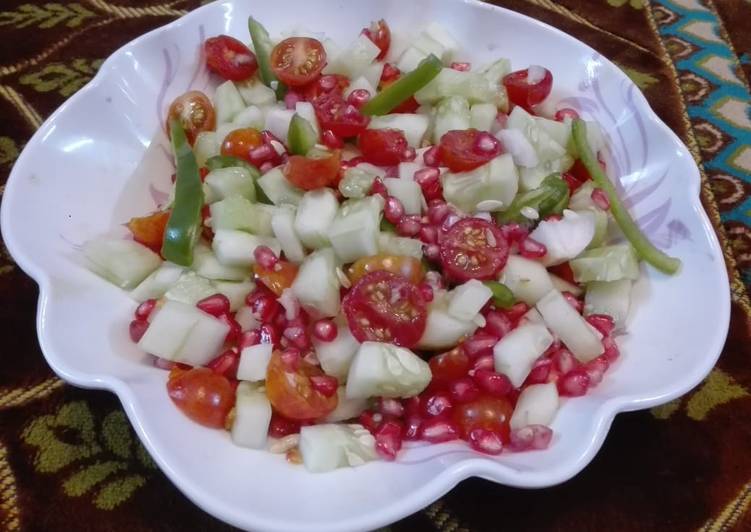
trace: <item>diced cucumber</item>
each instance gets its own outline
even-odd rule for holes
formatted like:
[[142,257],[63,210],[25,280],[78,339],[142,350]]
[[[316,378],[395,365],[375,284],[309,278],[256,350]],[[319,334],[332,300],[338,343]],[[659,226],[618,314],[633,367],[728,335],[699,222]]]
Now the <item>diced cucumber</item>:
[[571,133],[572,129],[570,121],[566,122],[557,121],[537,116],[532,119],[539,128],[547,133],[553,141],[565,148],[571,143]]
[[260,178],[258,180],[258,184],[269,199],[276,205],[288,204],[297,205],[302,198],[304,191],[292,185],[286,178],[279,167],[270,170]]
[[540,163],[539,158],[533,146],[522,132],[516,129],[504,129],[497,132],[496,136],[501,142],[505,150],[512,155],[515,164],[525,168],[536,168]]
[[600,339],[582,316],[570,305],[559,291],[553,289],[536,303],[536,307],[542,316],[548,328],[555,333],[578,360],[582,362],[588,362],[603,353],[604,349]]
[[263,129],[265,122],[265,114],[263,110],[257,106],[251,105],[242,110],[233,118],[232,123],[234,125],[238,128],[252,128],[260,130]]
[[622,279],[638,280],[639,274],[639,268],[638,259],[634,250],[629,244],[625,243],[587,250],[578,257],[569,262],[576,281],[582,283],[588,283],[594,281],[616,281]]
[[291,288],[294,294],[308,313],[315,317],[336,316],[339,312],[340,305],[339,290],[339,281],[336,272],[336,263],[333,250],[328,248],[317,251],[306,257],[301,266]]
[[446,173],[441,177],[444,195],[447,201],[467,213],[473,213],[479,211],[496,211],[505,210],[511,203],[516,195],[518,188],[518,174],[511,154],[503,154],[484,165],[468,172],[454,173]]
[[261,324],[254,315],[253,311],[250,307],[246,306],[241,306],[235,314],[235,319],[240,326],[243,332],[251,330],[258,328]]
[[461,130],[470,128],[470,120],[469,103],[465,98],[458,96],[452,96],[442,99],[435,109],[435,118],[433,132],[433,141],[436,145],[445,133],[451,130]]
[[237,125],[231,122],[228,123],[218,124],[215,131],[216,135],[217,149],[217,154],[219,154],[224,140],[228,134],[235,130],[239,129]]
[[511,64],[509,59],[505,58],[501,58],[496,61],[487,65],[480,70],[480,73],[489,81],[495,85],[500,85],[504,77],[511,72]]
[[253,77],[241,82],[236,82],[236,86],[246,106],[256,105],[254,106],[268,106],[276,103],[276,95],[274,91],[255,77]]
[[[194,252],[193,263],[192,267],[196,273],[210,280],[243,281],[248,279],[250,273],[246,267],[227,266],[220,262],[210,247],[203,244],[195,245]],[[216,233],[225,232],[222,229]],[[248,234],[239,231],[236,233]],[[226,231],[233,233],[235,231]]]
[[277,107],[274,107],[269,109],[266,115],[265,124],[264,128],[270,132],[284,143],[288,142],[288,133],[292,119],[295,113],[294,110],[285,109]]
[[281,253],[281,248],[277,240],[271,237],[263,237],[254,235],[243,231],[222,229],[215,231],[212,248],[218,260],[223,266],[235,268],[246,269],[255,263],[254,250],[260,246],[268,246],[277,256]]
[[255,449],[265,449],[268,437],[268,430],[272,414],[272,409],[269,401],[265,393],[246,383],[241,383],[237,386],[234,416],[230,431],[233,442],[240,446]]
[[[340,211],[329,228],[328,237],[333,248],[338,258],[345,263],[351,262],[363,256],[375,255],[378,251],[378,241],[380,214],[366,207],[362,208],[349,208],[345,206]],[[366,197],[362,202],[369,201]]]
[[528,376],[535,362],[550,346],[554,338],[543,324],[527,322],[522,324],[504,336],[494,347],[494,364],[497,372],[505,374],[516,388],[520,387]]
[[291,153],[295,155],[306,155],[310,149],[314,147],[318,141],[318,136],[314,128],[306,119],[302,118],[299,114],[295,113],[293,116],[289,126],[288,139],[288,145]]
[[213,170],[207,175],[204,181],[215,201],[221,200],[234,195],[242,196],[252,202],[256,200],[255,182],[249,170],[243,167],[227,167]]
[[419,240],[406,237],[400,237],[388,232],[380,232],[378,236],[378,252],[385,254],[410,256],[421,260],[423,256],[423,243]]
[[533,168],[526,168],[522,167],[519,172],[520,178],[520,189],[523,191],[533,190],[539,187],[543,180],[548,176],[552,174],[559,174],[568,170],[573,165],[574,161],[570,156],[565,155],[560,158],[542,162]]
[[389,397],[409,397],[417,395],[425,389],[429,383],[432,375],[430,368],[427,363],[408,349],[387,343],[373,342],[368,341],[361,344],[356,353],[348,372],[346,394],[347,398],[366,398],[378,396]]
[[422,104],[436,104],[447,97],[462,97],[472,104],[485,103],[496,104],[498,89],[482,75],[474,72],[466,72],[444,67],[435,78],[423,88],[415,94],[415,99]]
[[204,166],[207,160],[212,157],[216,156],[220,154],[220,138],[219,140],[215,131],[205,131],[198,134],[194,143],[193,149],[196,160],[199,167]]
[[398,166],[398,175],[400,179],[407,180],[409,181],[414,180],[414,176],[416,172],[425,167],[421,164],[416,162],[401,162]]
[[478,325],[472,321],[457,319],[449,314],[447,308],[447,299],[445,294],[437,293],[428,308],[428,315],[425,330],[417,345],[418,348],[433,350],[449,349],[457,345],[462,338],[473,333]]
[[271,220],[272,212],[267,205],[254,203],[243,197],[235,195],[214,203],[210,205],[211,226],[214,231],[223,230],[237,230],[249,232],[262,236],[272,236]]
[[218,290],[213,282],[199,275],[192,271],[185,271],[173,285],[165,292],[164,297],[169,300],[180,302],[189,305],[194,305],[203,299],[216,294]]
[[346,387],[340,386],[337,391],[337,405],[335,409],[323,419],[324,422],[331,423],[336,423],[357,418],[359,415],[369,407],[369,400],[365,398],[346,398]]
[[380,53],[380,50],[370,39],[363,35],[359,35],[356,40],[335,57],[329,59],[329,63],[324,67],[323,74],[341,74],[353,80],[363,74]]
[[351,167],[344,171],[344,175],[339,183],[338,188],[344,197],[349,198],[360,199],[366,196],[371,189],[374,181],[377,176],[359,167]]
[[262,343],[260,344],[244,347],[240,353],[240,358],[237,373],[237,379],[244,381],[257,382],[265,380],[268,365],[272,355],[273,345],[269,343]]
[[510,255],[500,277],[500,281],[509,288],[517,299],[526,303],[529,305],[533,305],[553,288],[552,282],[546,269],[540,262],[525,258],[518,255]]
[[385,65],[383,62],[376,62],[367,67],[362,74],[362,76],[369,84],[369,85],[375,89],[377,89],[381,79],[383,70]]
[[131,240],[103,238],[97,238],[84,244],[83,253],[90,270],[100,276],[119,287],[127,290],[135,287],[159,267],[162,262],[161,258],[149,248]]
[[317,356],[324,371],[329,375],[336,376],[342,383],[346,379],[352,360],[360,345],[360,343],[353,337],[345,320],[341,317],[337,317],[335,321],[337,328],[337,335],[335,339],[329,342],[320,341],[313,336],[311,337],[315,350]]
[[303,196],[298,206],[294,222],[295,231],[304,245],[309,248],[316,249],[329,245],[328,231],[336,216],[339,205],[336,195],[330,188],[321,188],[315,190],[307,191]]
[[444,47],[440,43],[422,31],[412,43],[413,47],[427,54],[432,54],[439,58],[442,62],[446,62],[443,58],[445,51]]
[[431,38],[441,46],[443,50],[443,61],[449,63],[460,48],[458,43],[446,28],[438,22],[432,22],[423,30],[422,34]]
[[356,90],[365,90],[369,93],[371,97],[377,93],[376,89],[377,83],[374,87],[371,83],[363,74],[356,79],[351,82],[349,86],[345,89],[344,94],[345,98],[349,96],[353,92]]
[[422,209],[422,205],[424,200],[421,187],[417,182],[410,180],[405,180],[397,178],[384,178],[383,182],[389,194],[399,200],[402,204],[407,215],[419,215]]
[[303,426],[300,431],[299,450],[305,466],[308,471],[313,473],[328,472],[340,467],[356,467],[378,458],[375,448],[375,439],[371,433],[361,425],[355,424],[344,425],[331,423]]
[[300,101],[295,104],[295,113],[307,121],[313,129],[316,135],[316,143],[320,137],[321,132],[321,128],[313,106],[310,102]]
[[449,315],[460,320],[469,321],[475,318],[485,304],[489,301],[493,294],[492,290],[476,279],[472,279],[464,283],[455,287],[448,295],[449,300],[448,309]]
[[516,106],[509,116],[507,127],[511,129],[516,129],[523,133],[535,149],[541,163],[561,158],[567,154],[565,148],[556,142],[535,120],[536,119],[520,106]]
[[370,129],[393,129],[402,130],[409,145],[416,148],[420,146],[430,124],[430,120],[427,116],[410,113],[397,113],[380,116],[373,116],[368,127]]
[[595,221],[593,216],[581,215],[566,208],[561,219],[541,221],[530,235],[532,239],[546,247],[546,253],[540,260],[546,267],[560,264],[576,257],[588,247],[595,235]]
[[376,177],[384,178],[386,174],[386,170],[383,168],[366,162],[362,162],[357,164],[356,168],[367,172]]
[[548,383],[531,385],[525,388],[520,395],[510,421],[511,430],[517,430],[532,425],[541,425],[548,426],[553,420],[558,409],[559,403],[559,394],[555,383]]
[[617,281],[603,282],[596,281],[587,284],[587,288],[585,298],[584,315],[603,314],[611,316],[614,320],[617,330],[624,330],[629,311],[631,298],[632,281],[628,279],[615,280]]
[[271,222],[272,228],[282,250],[287,260],[292,262],[299,263],[304,259],[305,254],[303,246],[294,228],[295,210],[291,208],[279,207],[272,216]]
[[216,113],[216,118],[217,124],[221,124],[231,122],[237,114],[241,112],[246,106],[246,105],[240,93],[233,82],[229,80],[221,84],[217,87],[214,96],[214,106]]
[[398,69],[403,72],[412,72],[429,54],[413,46],[409,46],[402,54],[396,64]]
[[470,127],[482,131],[491,131],[496,123],[496,117],[498,113],[497,107],[492,103],[474,103],[470,109]]
[[237,282],[227,281],[215,281],[216,292],[222,294],[227,297],[230,303],[230,311],[234,312],[241,308],[244,305],[246,296],[255,289],[255,283],[249,280],[246,281]]
[[130,296],[136,301],[141,302],[151,299],[159,299],[176,283],[185,270],[182,266],[165,261],[153,272],[140,283],[130,292]]
[[577,297],[581,296],[585,292],[579,285],[573,284],[562,278],[554,274],[549,273],[553,287],[557,290],[561,292],[568,292]]
[[582,184],[571,196],[568,208],[578,211],[597,207],[591,197],[595,187],[591,180]]

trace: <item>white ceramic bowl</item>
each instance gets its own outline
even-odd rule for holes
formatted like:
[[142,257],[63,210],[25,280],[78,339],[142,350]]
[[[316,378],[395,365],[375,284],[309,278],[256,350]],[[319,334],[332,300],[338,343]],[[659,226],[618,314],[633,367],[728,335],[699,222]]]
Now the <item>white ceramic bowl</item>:
[[[686,393],[708,373],[724,344],[729,316],[729,288],[723,258],[711,226],[699,202],[699,172],[686,148],[652,111],[640,92],[618,68],[583,44],[553,28],[513,12],[469,0],[349,1],[277,0],[273,2],[235,1],[210,4],[123,47],[105,62],[95,79],[57,110],[35,134],[16,163],[6,187],[2,209],[2,230],[7,246],[21,267],[39,283],[38,336],[49,365],[63,378],[79,386],[112,390],[118,395],[141,439],[162,469],[185,494],[203,509],[238,527],[271,530],[339,531],[375,528],[401,518],[432,502],[466,477],[477,476],[511,486],[541,487],[563,482],[583,469],[600,447],[617,412],[648,408]],[[479,62],[506,55],[520,68],[530,64],[547,65],[555,76],[554,96],[602,125],[610,147],[606,160],[641,225],[654,241],[684,261],[680,275],[670,279],[647,267],[638,286],[628,334],[621,341],[622,357],[602,383],[586,397],[565,401],[553,425],[556,434],[549,450],[489,457],[477,454],[461,443],[416,447],[403,452],[396,463],[375,462],[359,468],[315,475],[287,464],[281,456],[234,447],[226,432],[196,426],[172,405],[165,391],[166,372],[154,368],[128,339],[127,324],[135,305],[126,294],[84,269],[76,246],[100,233],[124,233],[121,223],[151,210],[168,186],[171,168],[161,125],[169,101],[190,87],[202,89],[210,84],[199,50],[204,37],[225,32],[247,41],[247,16],[252,13],[275,34],[302,20],[309,29],[322,30],[344,45],[372,20],[385,18],[397,32],[438,20],[449,28],[469,52],[468,59]]]

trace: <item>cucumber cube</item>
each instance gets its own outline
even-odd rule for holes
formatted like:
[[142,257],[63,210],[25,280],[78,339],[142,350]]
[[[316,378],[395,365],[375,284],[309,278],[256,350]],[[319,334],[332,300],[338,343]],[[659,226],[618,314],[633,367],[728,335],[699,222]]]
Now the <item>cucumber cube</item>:
[[268,365],[272,355],[273,345],[267,342],[243,348],[240,354],[240,359],[237,371],[237,379],[244,381],[257,382],[265,380]]
[[339,205],[337,198],[333,191],[328,188],[315,189],[304,194],[298,206],[294,223],[295,231],[304,245],[309,248],[316,249],[329,245],[328,231],[337,213]]
[[265,126],[265,114],[263,110],[257,106],[251,105],[241,111],[233,118],[232,123],[234,125],[238,128],[252,128],[260,130]]
[[325,373],[336,377],[342,382],[346,379],[352,360],[360,344],[352,335],[346,321],[340,317],[336,319],[337,335],[333,341],[327,342],[320,341],[313,336],[312,339],[316,354]]
[[433,140],[434,144],[438,144],[442,136],[450,130],[461,130],[470,128],[470,116],[469,103],[466,98],[459,96],[449,96],[440,101],[435,110],[435,119],[433,131]]
[[239,383],[236,392],[235,413],[230,431],[233,442],[240,446],[255,449],[265,449],[268,437],[268,430],[272,414],[272,409],[266,394],[245,383]]
[[208,279],[214,280],[243,281],[247,279],[250,275],[249,270],[245,267],[227,266],[221,263],[209,247],[202,244],[195,246],[194,251],[193,268],[197,274]]
[[479,211],[497,211],[506,209],[511,204],[518,190],[518,175],[516,167],[510,154],[503,154],[484,165],[468,172],[454,173],[446,173],[441,177],[446,200],[465,212],[472,213]]
[[401,237],[389,232],[380,232],[378,235],[378,252],[391,255],[401,255],[410,256],[421,260],[423,256],[423,243],[419,240],[406,237]]
[[201,300],[219,292],[213,282],[199,275],[192,271],[186,271],[180,277],[166,292],[164,295],[167,299],[183,303],[189,305],[194,305]]
[[275,107],[268,110],[266,117],[264,130],[265,129],[269,131],[280,140],[285,143],[287,142],[290,123],[296,111]]
[[215,232],[214,238],[212,244],[212,248],[219,262],[224,266],[228,267],[239,268],[247,274],[246,269],[255,264],[254,252],[257,247],[262,246],[267,246],[272,249],[277,256],[282,252],[277,240],[271,237],[262,237],[250,234],[242,231],[221,229]]
[[330,62],[324,67],[323,74],[340,74],[346,76],[351,79],[355,79],[364,73],[380,53],[380,50],[370,39],[363,35],[359,35],[356,40],[336,56],[330,59]]
[[431,372],[427,363],[408,349],[387,343],[373,342],[369,341],[361,344],[350,366],[347,379],[346,394],[347,398],[366,398],[378,396],[389,397],[410,397],[418,394],[426,388],[431,378]]
[[215,281],[216,292],[222,294],[227,297],[230,303],[230,311],[234,312],[241,308],[244,305],[246,296],[255,289],[255,282],[249,281],[234,282],[230,281]]
[[204,166],[206,161],[210,158],[220,154],[220,142],[224,139],[219,139],[217,133],[213,131],[204,131],[197,135],[193,148],[197,163],[199,167]]
[[602,343],[598,334],[578,312],[570,305],[559,291],[553,289],[536,303],[536,307],[542,316],[547,326],[569,349],[580,362],[587,362],[602,354],[604,350]]
[[130,292],[130,296],[136,301],[141,302],[151,299],[159,299],[176,283],[185,270],[183,267],[169,262],[163,262],[158,269],[155,270]]
[[308,471],[316,473],[330,471],[340,467],[353,467],[362,465],[369,461],[376,460],[378,455],[375,449],[375,439],[370,432],[361,425],[357,424],[344,425],[331,423],[305,426],[300,429],[300,436],[299,449],[305,466]]
[[288,204],[297,205],[302,198],[304,191],[292,185],[286,178],[279,167],[270,170],[258,180],[258,184],[269,199],[276,205]]
[[419,215],[422,209],[422,205],[424,200],[421,187],[418,183],[412,180],[408,180],[397,178],[384,178],[383,182],[389,194],[399,200],[402,204],[407,215]]
[[507,375],[514,387],[520,387],[530,372],[535,362],[550,346],[554,339],[543,323],[526,322],[520,325],[502,338],[494,347],[494,363],[496,371]]
[[255,183],[249,170],[242,167],[227,167],[210,171],[206,177],[204,182],[213,197],[217,201],[236,195],[246,198],[251,202],[256,200]]
[[489,301],[493,294],[492,290],[476,279],[472,279],[454,288],[448,295],[449,299],[448,312],[451,316],[461,320],[470,321],[477,315],[485,304]]
[[349,214],[337,216],[329,228],[328,235],[329,240],[338,258],[345,263],[352,262],[361,257],[377,254],[378,250],[379,221],[374,220],[372,213],[367,210],[358,210]]
[[416,148],[420,147],[430,124],[430,120],[428,116],[410,113],[395,113],[386,115],[372,117],[368,127],[370,129],[394,129],[401,130],[404,134],[407,141],[410,146]]
[[231,122],[237,114],[244,109],[246,105],[240,93],[233,82],[228,80],[217,87],[214,97],[214,105],[216,113],[216,118],[217,124],[221,124]]
[[272,229],[287,260],[297,263],[302,262],[305,256],[305,252],[301,241],[294,228],[295,210],[290,208],[279,207],[274,213],[271,220]]
[[628,316],[631,298],[632,281],[628,279],[623,279],[619,280],[606,282],[594,282],[588,283],[585,297],[584,314],[588,316],[594,314],[604,314],[612,317],[618,330],[624,329]]
[[159,267],[162,262],[161,258],[149,248],[131,240],[103,238],[99,238],[88,242],[83,247],[83,253],[89,268],[93,272],[119,287],[125,289],[131,289],[135,287]]
[[210,207],[211,226],[214,231],[225,230],[236,230],[249,232],[262,236],[273,236],[273,231],[271,225],[272,212],[267,205],[252,203],[246,198],[235,195],[213,203]]
[[534,305],[541,298],[553,289],[552,281],[546,269],[540,262],[524,258],[518,255],[510,255],[502,272],[499,280],[511,290],[515,298],[530,305]]
[[510,426],[513,431],[531,425],[548,425],[552,422],[559,407],[559,395],[555,383],[548,383],[531,385],[524,389],[518,398],[517,403],[510,421]]
[[246,105],[265,106],[276,104],[276,96],[275,91],[264,84],[255,77],[249,79],[241,82],[237,82],[235,85]]
[[315,252],[307,256],[300,267],[299,271],[291,288],[293,293],[308,313],[315,317],[327,317],[336,316],[339,312],[340,305],[339,290],[339,281],[336,272],[336,264],[333,249],[327,248]]

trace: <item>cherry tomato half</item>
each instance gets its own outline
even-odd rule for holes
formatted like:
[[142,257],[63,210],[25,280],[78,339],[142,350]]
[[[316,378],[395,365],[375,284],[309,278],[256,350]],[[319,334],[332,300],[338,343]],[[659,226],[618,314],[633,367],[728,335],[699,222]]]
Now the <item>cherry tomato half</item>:
[[381,270],[370,273],[361,278],[347,294],[342,301],[342,306],[353,336],[360,342],[367,341],[391,342],[404,347],[412,347],[418,342],[425,329],[427,316],[426,303],[418,287],[402,276]]
[[348,268],[347,273],[348,278],[353,284],[369,273],[376,271],[386,271],[403,276],[411,282],[418,285],[424,278],[424,269],[420,260],[413,257],[396,255],[380,254],[360,258]]
[[362,156],[365,161],[378,166],[392,166],[397,165],[405,159],[405,154],[409,151],[409,146],[404,134],[401,130],[393,129],[366,129],[358,135],[358,146],[362,153]]
[[171,370],[167,385],[168,393],[171,399],[181,411],[194,421],[205,426],[222,429],[225,425],[225,419],[235,403],[235,392],[229,380],[225,377],[214,372],[210,368],[198,367],[186,370],[177,367]]
[[466,130],[450,130],[442,136],[439,143],[437,152],[439,161],[453,172],[463,172],[472,170],[485,164],[500,154],[500,144],[496,150],[479,149],[478,145],[482,135],[488,134],[471,128]]
[[362,131],[366,128],[370,120],[367,116],[363,115],[355,106],[347,102],[341,94],[332,92],[321,96],[314,101],[314,106],[317,117],[321,124],[323,130],[330,129],[338,138],[345,138],[357,136]]
[[312,420],[323,417],[331,412],[336,408],[338,401],[337,393],[327,396],[316,390],[311,381],[311,377],[319,377],[324,375],[323,371],[318,367],[301,360],[294,369],[285,364],[280,351],[275,351],[272,355],[267,369],[266,380],[266,390],[267,396],[276,412],[291,420]]
[[505,265],[509,251],[509,246],[499,228],[493,223],[477,218],[466,218],[454,224],[447,233],[441,245],[441,262],[448,277],[457,282],[464,282],[470,279],[494,279],[498,273]]
[[226,80],[241,81],[250,77],[259,69],[255,54],[242,42],[225,34],[205,40],[204,46],[207,67]]
[[132,234],[135,241],[148,247],[158,253],[161,251],[165,228],[170,215],[170,211],[160,211],[144,217],[137,217],[130,220],[127,225]]
[[317,188],[336,185],[339,179],[339,175],[341,158],[341,153],[338,149],[333,151],[323,153],[319,156],[304,156],[294,155],[289,157],[287,162],[284,167],[283,172],[286,178],[294,185],[304,190],[313,190]]
[[466,439],[473,429],[480,428],[495,432],[505,444],[509,441],[510,429],[509,423],[513,412],[513,406],[507,399],[485,396],[470,402],[456,406],[453,412],[453,418],[460,430],[462,437]]
[[273,269],[268,269],[256,264],[253,267],[254,273],[257,279],[278,296],[281,296],[284,289],[289,288],[292,284],[297,275],[299,268],[296,264],[281,260],[276,263]]
[[374,43],[380,50],[380,52],[376,59],[381,60],[385,57],[389,49],[391,42],[391,33],[388,24],[382,19],[376,22],[372,22],[369,28],[365,28],[360,32]]
[[171,119],[175,118],[179,120],[185,131],[188,141],[192,146],[198,134],[204,131],[213,131],[216,126],[216,117],[214,108],[209,98],[203,93],[199,91],[190,91],[175,99],[170,106],[168,113],[167,124],[167,130],[169,133],[169,123]]
[[302,37],[292,37],[284,40],[275,46],[271,53],[271,68],[279,79],[288,86],[295,87],[303,86],[313,81],[319,74],[326,63],[326,53],[321,42],[314,38]]
[[466,376],[470,368],[470,361],[463,348],[458,346],[451,350],[434,356],[429,360],[429,364],[431,371],[433,380],[446,383]]
[[322,95],[332,93],[343,95],[345,90],[349,87],[350,81],[347,77],[339,74],[327,74],[319,77],[301,89],[301,91],[307,101],[312,102]]
[[261,146],[264,141],[260,132],[253,128],[242,128],[231,131],[224,139],[221,146],[221,155],[237,157],[246,161],[250,162],[249,152],[254,148]]
[[551,92],[553,80],[552,73],[548,70],[543,68],[544,74],[542,78],[534,80],[531,84],[528,77],[529,69],[513,72],[505,76],[503,80],[503,84],[507,91],[509,100],[513,103],[522,107],[526,110],[531,112],[532,108],[543,101]]

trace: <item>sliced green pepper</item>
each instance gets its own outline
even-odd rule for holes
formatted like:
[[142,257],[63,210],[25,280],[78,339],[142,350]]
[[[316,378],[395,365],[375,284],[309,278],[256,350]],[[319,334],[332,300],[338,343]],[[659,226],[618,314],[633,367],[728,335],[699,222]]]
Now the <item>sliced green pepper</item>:
[[603,171],[592,150],[588,143],[586,131],[586,123],[579,119],[575,119],[572,126],[572,133],[580,159],[588,171],[595,184],[607,194],[610,205],[610,210],[619,227],[633,247],[639,257],[657,269],[668,274],[675,274],[679,269],[682,262],[678,259],[667,255],[653,245],[641,231],[618,196],[615,188]]
[[483,284],[491,290],[493,295],[492,300],[494,305],[499,308],[510,308],[517,301],[513,293],[505,284],[495,281],[484,281]]
[[290,123],[288,134],[288,145],[292,154],[305,156],[315,145],[318,139],[318,135],[309,121],[295,113]]
[[522,223],[529,221],[522,213],[523,208],[529,207],[538,212],[540,218],[544,218],[552,214],[560,214],[569,202],[569,188],[565,181],[561,180],[560,174],[555,173],[548,176],[544,179],[538,188],[517,195],[507,210],[497,214],[497,220],[501,223],[517,222]]
[[201,212],[204,202],[202,183],[197,162],[182,126],[178,120],[172,119],[170,123],[171,140],[176,164],[176,173],[175,196],[170,216],[165,229],[162,252],[165,259],[181,266],[191,266],[193,259],[193,247],[200,233],[201,217]]
[[207,159],[205,166],[211,171],[218,169],[230,167],[241,167],[247,169],[250,173],[255,183],[256,199],[258,203],[273,204],[259,185],[257,180],[262,176],[255,166],[242,159],[232,156],[218,155]]
[[273,83],[277,83],[275,88],[277,99],[282,99],[286,93],[286,86],[277,78],[272,69],[270,59],[271,52],[274,46],[265,27],[258,22],[253,17],[249,17],[248,22],[249,31],[255,52],[259,68],[259,74],[264,84],[274,89]]
[[366,103],[361,110],[364,115],[378,116],[387,114],[421,89],[436,77],[442,70],[443,64],[435,55],[430,54],[427,58],[423,59],[416,68],[387,87]]

